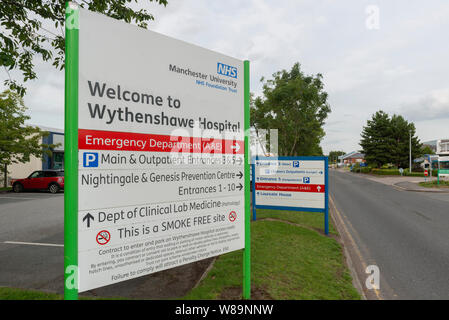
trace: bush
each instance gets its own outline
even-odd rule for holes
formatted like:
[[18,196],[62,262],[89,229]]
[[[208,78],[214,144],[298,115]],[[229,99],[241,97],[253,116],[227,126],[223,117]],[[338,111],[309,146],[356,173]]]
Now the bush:
[[[379,175],[392,175],[396,176],[397,175],[401,175],[399,171],[399,169],[381,169],[375,168],[371,170],[371,173]],[[408,168],[404,169],[403,176],[423,177],[424,177],[424,172],[417,172],[413,171],[410,173]],[[437,173],[435,169],[434,171],[433,169],[432,176],[436,177]]]
[[371,172],[372,168],[373,167],[366,166],[368,167],[362,167],[360,172],[363,173],[365,173],[366,174]]
[[[379,175],[400,175],[400,173],[398,169],[383,169],[373,168],[371,171],[371,173]],[[404,170],[404,174],[405,176],[405,172]]]
[[373,167],[366,166],[368,167],[362,167],[361,168],[360,163],[355,163],[357,164],[353,165],[351,171],[354,173],[370,173],[372,168]]

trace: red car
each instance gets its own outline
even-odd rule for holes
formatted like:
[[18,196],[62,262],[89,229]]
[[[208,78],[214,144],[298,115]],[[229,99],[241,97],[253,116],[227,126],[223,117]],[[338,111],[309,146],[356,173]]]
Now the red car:
[[57,193],[59,190],[64,189],[64,170],[44,170],[40,171],[36,171],[31,174],[25,179],[17,179],[10,181],[14,192],[20,192],[24,190],[29,190],[46,189],[53,193]]

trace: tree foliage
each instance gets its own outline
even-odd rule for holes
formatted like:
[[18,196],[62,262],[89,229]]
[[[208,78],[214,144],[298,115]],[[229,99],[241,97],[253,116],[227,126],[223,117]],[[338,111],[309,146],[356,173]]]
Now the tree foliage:
[[385,164],[391,163],[398,167],[407,167],[409,164],[410,142],[410,134],[411,136],[411,141],[412,159],[422,156],[422,145],[417,137],[415,136],[416,132],[414,124],[407,121],[400,115],[396,115],[390,116],[383,111],[377,111],[368,122],[361,134],[362,138],[360,144],[363,149],[362,151],[365,155],[365,158],[368,163],[380,167]]
[[331,110],[327,100],[328,95],[324,90],[321,73],[314,76],[305,75],[301,70],[298,62],[288,71],[284,70],[274,73],[272,79],[265,81],[262,77],[263,89],[263,97],[254,98],[251,108],[251,124],[259,135],[260,129],[278,129],[278,156],[317,155],[322,155],[320,143],[325,134],[323,128],[326,118]]
[[346,154],[346,152],[342,151],[330,151],[328,156],[330,164],[331,163],[339,162],[338,161],[338,157]]
[[[0,67],[4,68],[8,74],[8,78],[5,83],[10,89],[18,92],[22,97],[25,93],[25,86],[16,79],[11,78],[9,70],[19,70],[22,74],[23,82],[37,78],[34,68],[33,58],[39,57],[44,61],[50,62],[57,68],[62,69],[64,65],[65,39],[64,33],[65,13],[65,0],[0,0]],[[133,2],[137,4],[138,0],[80,0],[80,6],[89,10],[107,15],[113,18],[134,24],[147,29],[148,21],[155,19],[146,9],[134,10],[130,6]],[[145,0],[148,1],[166,5],[168,0]]]
[[435,153],[435,152],[431,147],[427,145],[423,145],[421,150],[421,154],[423,155],[427,154],[430,155],[434,155]]
[[24,163],[30,161],[30,156],[42,157],[44,153],[51,154],[50,148],[56,147],[54,145],[42,144],[42,137],[48,135],[48,132],[42,131],[37,127],[25,125],[25,122],[31,118],[25,114],[27,108],[24,106],[22,98],[17,93],[7,90],[0,94],[0,165],[4,171],[4,177],[6,183],[7,166],[13,163]]

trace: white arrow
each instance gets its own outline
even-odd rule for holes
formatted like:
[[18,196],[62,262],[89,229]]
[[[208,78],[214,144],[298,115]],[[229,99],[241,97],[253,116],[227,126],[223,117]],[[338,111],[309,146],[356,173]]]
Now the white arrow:
[[240,149],[240,147],[238,143],[234,144],[236,145],[231,146],[231,149],[234,149],[237,153]]
[[322,187],[318,186],[317,187],[318,192],[320,192],[321,188]]

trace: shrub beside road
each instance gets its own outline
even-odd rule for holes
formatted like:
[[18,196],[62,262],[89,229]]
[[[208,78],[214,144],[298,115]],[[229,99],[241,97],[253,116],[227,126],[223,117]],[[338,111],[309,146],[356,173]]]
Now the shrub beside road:
[[[356,173],[363,173],[367,174],[384,175],[397,176],[401,176],[401,174],[398,168],[373,168],[368,166],[366,167],[354,166],[354,167],[351,171],[351,172]],[[408,168],[404,169],[402,176],[406,176],[419,177],[425,177],[424,172],[409,172]],[[432,172],[432,176],[437,177],[437,170],[433,170]]]
[[439,185],[437,181],[433,180],[434,181],[424,182],[420,182],[419,185],[424,187],[433,188],[449,188],[449,181],[445,180],[440,180],[439,183]]

